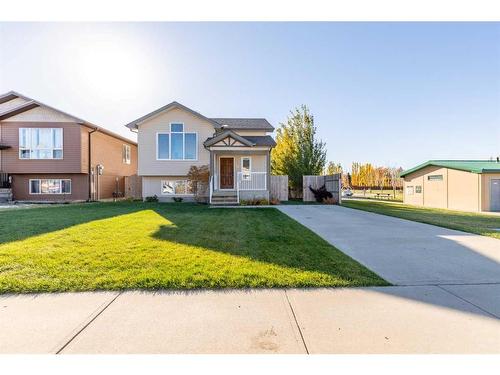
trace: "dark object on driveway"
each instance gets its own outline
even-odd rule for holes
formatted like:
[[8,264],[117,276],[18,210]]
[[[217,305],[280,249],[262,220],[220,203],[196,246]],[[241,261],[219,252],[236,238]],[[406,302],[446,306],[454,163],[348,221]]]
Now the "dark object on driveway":
[[314,194],[316,201],[320,203],[324,202],[325,200],[329,198],[333,198],[333,194],[331,192],[327,191],[325,185],[322,185],[320,188],[316,189],[315,189],[310,186],[309,187],[310,191]]

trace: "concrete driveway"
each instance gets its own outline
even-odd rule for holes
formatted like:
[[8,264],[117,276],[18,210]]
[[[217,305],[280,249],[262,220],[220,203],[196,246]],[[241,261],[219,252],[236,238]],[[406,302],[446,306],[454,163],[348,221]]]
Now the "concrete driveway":
[[391,283],[397,285],[431,285],[496,284],[500,283],[500,240],[401,219],[338,206],[304,205],[300,206],[280,206],[280,210],[321,236],[337,248],[366,266]]

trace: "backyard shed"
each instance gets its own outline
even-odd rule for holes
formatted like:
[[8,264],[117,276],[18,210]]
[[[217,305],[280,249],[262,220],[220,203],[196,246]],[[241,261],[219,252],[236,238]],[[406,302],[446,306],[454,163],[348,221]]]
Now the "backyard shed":
[[500,162],[487,160],[432,160],[400,173],[404,181],[404,204],[477,212],[500,211]]

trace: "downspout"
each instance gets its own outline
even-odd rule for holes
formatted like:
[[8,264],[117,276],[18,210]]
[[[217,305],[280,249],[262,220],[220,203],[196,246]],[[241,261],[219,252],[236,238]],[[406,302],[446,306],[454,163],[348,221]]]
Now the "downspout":
[[91,142],[91,134],[99,130],[98,129],[97,127],[88,133],[88,170],[89,180],[88,201],[92,201],[92,165],[91,158],[92,152],[91,147],[92,143]]

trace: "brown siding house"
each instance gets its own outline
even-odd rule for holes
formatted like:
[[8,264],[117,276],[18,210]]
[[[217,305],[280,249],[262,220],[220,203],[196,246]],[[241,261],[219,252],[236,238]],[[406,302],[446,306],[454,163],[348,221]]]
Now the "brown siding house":
[[11,189],[12,199],[22,201],[78,201],[108,199],[125,194],[124,178],[137,173],[137,144],[132,141],[68,114],[15,92],[0,95],[0,185],[0,189]]

